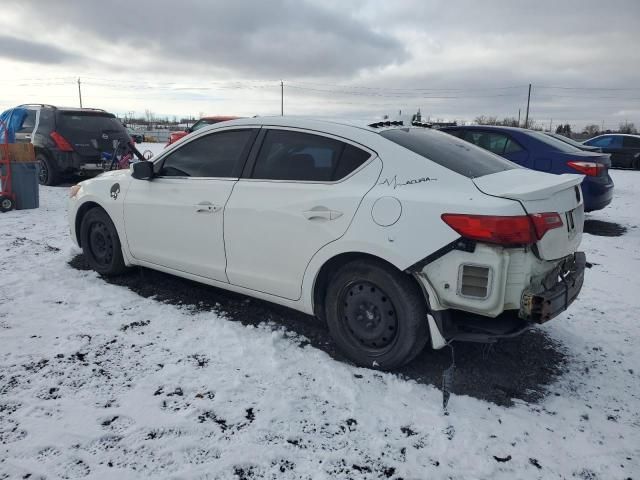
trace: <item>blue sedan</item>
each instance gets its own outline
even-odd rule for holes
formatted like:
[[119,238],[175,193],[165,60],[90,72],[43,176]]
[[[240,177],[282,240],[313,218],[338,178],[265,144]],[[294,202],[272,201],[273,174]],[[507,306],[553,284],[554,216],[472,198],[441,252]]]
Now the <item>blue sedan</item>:
[[599,210],[607,206],[612,201],[614,184],[608,172],[611,162],[609,154],[587,152],[540,132],[512,127],[492,126],[457,126],[455,127],[443,127],[441,130],[486,149],[520,165],[535,170],[557,174],[570,173],[579,173],[586,176],[581,184],[585,211]]

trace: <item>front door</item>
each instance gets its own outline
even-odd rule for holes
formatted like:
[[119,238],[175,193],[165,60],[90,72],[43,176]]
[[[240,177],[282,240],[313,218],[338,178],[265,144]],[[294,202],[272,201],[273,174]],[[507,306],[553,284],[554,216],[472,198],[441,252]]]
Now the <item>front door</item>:
[[250,177],[238,181],[225,210],[225,244],[227,255],[227,276],[232,284],[294,300],[300,298],[302,281],[306,267],[313,256],[320,248],[344,235],[363,197],[374,186],[382,168],[381,160],[373,160],[373,153],[337,139],[296,130],[280,129],[268,129]]
[[175,149],[155,162],[156,176],[151,180],[132,180],[124,201],[124,213],[126,237],[131,255],[138,260],[211,279],[228,282],[225,272],[226,262],[223,233],[223,216],[225,206],[242,169],[247,155],[258,129],[227,129],[199,136]]

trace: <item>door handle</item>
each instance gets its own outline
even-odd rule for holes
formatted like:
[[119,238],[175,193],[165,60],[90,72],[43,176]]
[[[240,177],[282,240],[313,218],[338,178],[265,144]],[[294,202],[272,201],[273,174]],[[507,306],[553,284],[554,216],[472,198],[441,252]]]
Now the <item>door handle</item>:
[[316,220],[334,220],[342,216],[344,214],[339,211],[327,209],[326,207],[315,207],[310,210],[303,212],[303,214],[307,219],[311,221]]
[[222,207],[218,205],[214,205],[213,203],[207,201],[203,201],[196,205],[195,204],[196,212],[197,213],[215,213],[221,210],[223,208]]

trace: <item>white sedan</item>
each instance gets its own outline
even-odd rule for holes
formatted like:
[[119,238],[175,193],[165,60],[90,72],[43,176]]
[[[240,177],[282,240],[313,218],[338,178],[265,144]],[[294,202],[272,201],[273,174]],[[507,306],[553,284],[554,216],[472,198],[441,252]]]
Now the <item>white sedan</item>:
[[130,170],[111,171],[72,187],[69,210],[71,235],[97,273],[113,276],[136,264],[294,308],[325,320],[339,349],[358,365],[391,370],[413,359],[429,341],[435,349],[453,340],[490,341],[519,334],[532,324],[545,322],[566,309],[582,289],[585,255],[578,251],[583,229],[583,204],[580,191],[581,175],[553,175],[525,169],[450,135],[420,127],[403,126],[400,122],[382,122],[366,126],[298,118],[277,117],[240,119],[203,128],[166,149],[154,161],[134,163]]

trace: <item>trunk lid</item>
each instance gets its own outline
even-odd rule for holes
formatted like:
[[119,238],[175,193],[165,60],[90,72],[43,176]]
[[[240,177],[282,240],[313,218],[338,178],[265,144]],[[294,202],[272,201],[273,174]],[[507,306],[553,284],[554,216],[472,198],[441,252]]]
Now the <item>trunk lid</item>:
[[57,113],[56,124],[56,131],[66,139],[77,153],[83,156],[99,157],[101,152],[113,153],[113,141],[118,140],[126,142],[130,141],[130,137],[124,126],[110,113],[100,111],[72,110],[66,111],[62,110]]
[[473,179],[474,183],[479,190],[489,195],[518,201],[529,215],[539,213],[555,212],[559,214],[564,226],[549,230],[536,244],[540,258],[547,260],[554,260],[562,258],[575,252],[580,244],[583,230],[584,218],[583,202],[580,187],[583,175],[571,174],[556,175],[525,169],[512,169]]

